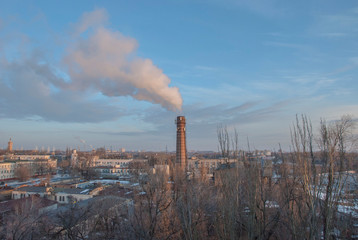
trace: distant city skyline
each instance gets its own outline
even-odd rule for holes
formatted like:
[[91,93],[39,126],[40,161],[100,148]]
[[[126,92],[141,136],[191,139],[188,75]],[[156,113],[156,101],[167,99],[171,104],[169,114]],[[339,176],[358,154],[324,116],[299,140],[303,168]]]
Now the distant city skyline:
[[290,145],[290,128],[297,114],[305,114],[311,118],[315,130],[322,118],[331,121],[339,119],[342,115],[349,114],[357,121],[358,113],[358,3],[352,0],[343,2],[322,0],[293,2],[280,0],[266,1],[262,0],[124,1],[4,1],[0,10],[0,148],[6,149],[10,137],[14,143],[13,149],[53,148],[60,149],[78,146],[87,150],[104,146],[115,149],[159,151],[175,151],[176,129],[174,121],[178,115],[186,117],[187,150],[208,150],[217,151],[217,125],[226,125],[230,131],[236,127],[239,134],[240,148],[247,149],[247,138],[252,149],[278,150],[279,142],[286,151]]

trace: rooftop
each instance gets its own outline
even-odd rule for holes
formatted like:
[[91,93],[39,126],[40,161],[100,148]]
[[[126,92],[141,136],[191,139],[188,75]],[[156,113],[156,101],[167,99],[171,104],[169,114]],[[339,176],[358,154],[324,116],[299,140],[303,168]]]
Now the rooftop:
[[83,194],[88,195],[91,190],[92,189],[87,189],[69,188],[58,188],[44,187],[30,186],[26,186],[16,189],[15,191],[31,192],[36,193],[42,193],[46,192],[46,190],[56,193],[77,194]]
[[58,202],[47,199],[39,197],[35,195],[32,195],[32,196],[24,198],[2,202],[0,204],[0,213],[4,213],[14,211],[17,207],[22,206],[29,206],[36,208],[37,210],[56,204]]

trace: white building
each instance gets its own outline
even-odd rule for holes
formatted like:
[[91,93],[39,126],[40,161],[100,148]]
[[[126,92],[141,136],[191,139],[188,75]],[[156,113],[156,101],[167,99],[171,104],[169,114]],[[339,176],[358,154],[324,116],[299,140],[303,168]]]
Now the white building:
[[104,167],[108,167],[123,168],[127,168],[129,165],[133,160],[134,159],[95,159],[94,162],[94,166],[97,167],[101,166]]
[[13,155],[12,161],[13,160],[18,160],[22,161],[27,160],[48,160],[50,159],[50,155]]
[[12,199],[18,199],[28,197],[32,195],[36,195],[45,198],[56,201],[59,203],[64,203],[76,202],[92,198],[98,193],[97,189],[90,189],[68,188],[63,188],[41,187],[27,186],[14,190],[12,193]]
[[0,180],[9,179],[11,179],[15,177],[14,173],[15,171],[16,163],[14,162],[0,162]]
[[95,171],[101,175],[102,176],[108,175],[115,176],[127,176],[131,174],[132,172],[132,170],[127,168],[120,168],[108,166],[109,167],[103,166],[97,166],[99,167],[95,167]]
[[230,163],[237,162],[237,160],[233,159],[227,160],[229,159],[189,159],[188,162],[188,171],[197,169],[206,168],[211,172],[218,168],[221,165],[226,163]]
[[[96,172],[103,176],[103,175],[122,176],[127,176],[133,173],[134,170],[129,167],[130,165],[133,161],[133,159],[95,159],[94,162],[94,168]],[[138,169],[135,170],[138,171]]]
[[[0,180],[5,180],[12,179],[16,178],[15,173],[16,169],[21,166],[25,166],[29,171],[30,176],[41,175],[51,172],[49,173],[56,171],[57,165],[57,160],[48,158],[42,159],[32,159],[32,157],[30,161],[27,157],[27,160],[17,160],[0,162]],[[39,156],[37,155],[32,155],[35,156]]]
[[73,150],[72,154],[71,155],[71,165],[72,167],[77,166],[78,160],[78,155],[76,150]]

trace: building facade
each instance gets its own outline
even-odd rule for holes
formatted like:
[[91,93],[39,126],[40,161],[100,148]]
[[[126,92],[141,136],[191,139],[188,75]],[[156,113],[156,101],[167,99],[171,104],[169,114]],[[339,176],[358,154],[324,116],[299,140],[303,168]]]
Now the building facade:
[[55,159],[35,159],[31,160],[9,160],[2,162],[0,162],[0,180],[8,180],[17,178],[16,173],[16,169],[22,166],[27,168],[29,172],[29,175],[32,176],[56,173],[57,167],[57,160]]
[[94,166],[97,167],[102,166],[109,167],[126,168],[130,165],[129,164],[134,160],[132,159],[95,159],[94,162]]
[[16,163],[14,162],[0,162],[0,180],[12,179],[15,178],[15,171]]
[[12,199],[19,199],[28,197],[34,195],[44,198],[56,201],[59,203],[65,204],[73,202],[76,202],[92,198],[95,194],[93,192],[97,193],[96,189],[92,190],[90,189],[68,188],[62,188],[42,187],[30,186],[27,186],[17,189],[12,192]]
[[110,175],[113,176],[126,176],[131,175],[132,171],[129,167],[130,163],[133,162],[133,159],[95,159],[94,162],[94,170],[102,176]]

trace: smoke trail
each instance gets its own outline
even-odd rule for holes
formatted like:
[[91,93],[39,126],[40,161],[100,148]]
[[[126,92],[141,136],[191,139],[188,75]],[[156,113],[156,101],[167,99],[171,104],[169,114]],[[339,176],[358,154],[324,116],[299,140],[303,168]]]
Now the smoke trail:
[[[120,107],[108,98],[97,98],[98,95],[104,95],[112,98],[120,96],[126,96],[160,105],[169,110],[180,110],[182,106],[182,98],[177,87],[170,86],[170,79],[149,59],[140,58],[135,55],[138,44],[135,39],[124,36],[119,32],[105,27],[108,20],[107,13],[103,8],[92,12],[84,13],[79,22],[73,25],[67,40],[58,48],[66,50],[58,57],[59,49],[35,46],[29,37],[22,33],[12,32],[11,25],[4,25],[0,30],[1,37],[0,42],[0,118],[23,118],[51,120],[62,122],[97,122],[114,120],[126,114]],[[5,50],[7,49],[17,49],[9,55]],[[19,35],[24,37],[19,39],[13,37]],[[60,39],[54,39],[55,43]],[[12,34],[8,34],[9,30]]]
[[69,74],[71,78],[71,83],[66,86],[72,90],[83,90],[88,89],[98,91],[107,96],[130,96],[138,100],[143,100],[158,104],[170,110],[180,110],[182,105],[182,100],[178,87],[169,87],[170,80],[159,68],[154,65],[150,59],[143,59],[135,56],[135,52],[137,48],[138,44],[135,39],[124,36],[119,32],[110,30],[104,27],[104,23],[107,19],[107,14],[105,10],[101,9],[83,15],[81,21],[77,24],[73,43],[67,50],[67,54],[64,61],[68,68]]

